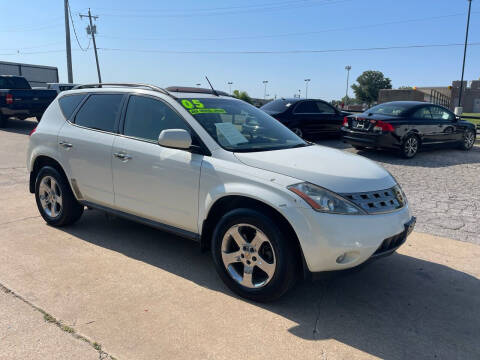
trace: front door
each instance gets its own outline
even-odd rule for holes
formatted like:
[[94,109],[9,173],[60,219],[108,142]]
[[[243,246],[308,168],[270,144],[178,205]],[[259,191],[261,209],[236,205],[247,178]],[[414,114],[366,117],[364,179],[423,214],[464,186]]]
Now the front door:
[[58,142],[65,171],[78,197],[82,199],[106,206],[113,206],[114,200],[111,162],[112,164],[112,147],[121,106],[124,94],[92,94],[87,99],[71,121],[66,121],[58,136]]
[[198,233],[197,219],[198,215],[198,196],[200,171],[203,155],[195,154],[185,150],[166,148],[159,145],[157,140],[161,131],[167,129],[183,129],[191,131],[179,114],[168,105],[159,99],[147,96],[133,95],[128,99],[123,128],[123,135],[116,136],[113,146],[113,161],[112,166],[115,197],[115,207],[119,210],[168,225],[192,232]]
[[430,106],[430,111],[432,115],[432,118],[438,130],[435,134],[435,142],[439,143],[444,142],[458,141],[462,139],[462,134],[460,130],[457,125],[456,119],[454,114],[447,110],[439,106]]

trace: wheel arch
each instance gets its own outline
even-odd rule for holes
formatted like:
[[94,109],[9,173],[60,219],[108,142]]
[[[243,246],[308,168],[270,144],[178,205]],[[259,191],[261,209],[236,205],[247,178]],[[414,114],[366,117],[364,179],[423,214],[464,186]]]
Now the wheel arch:
[[39,155],[34,159],[32,167],[31,167],[29,183],[29,189],[30,193],[35,193],[35,184],[38,173],[43,167],[48,166],[54,168],[62,174],[70,185],[69,180],[63,168],[58,161],[53,158],[49,156],[43,155]]
[[203,222],[200,241],[202,251],[209,250],[211,239],[215,226],[224,214],[231,210],[243,208],[258,210],[267,214],[274,219],[276,224],[280,224],[281,228],[287,235],[290,240],[294,242],[303,272],[306,276],[308,267],[307,268],[302,249],[297,235],[293,227],[284,215],[279,211],[270,205],[257,199],[243,195],[227,195],[218,199],[212,204],[204,221]]

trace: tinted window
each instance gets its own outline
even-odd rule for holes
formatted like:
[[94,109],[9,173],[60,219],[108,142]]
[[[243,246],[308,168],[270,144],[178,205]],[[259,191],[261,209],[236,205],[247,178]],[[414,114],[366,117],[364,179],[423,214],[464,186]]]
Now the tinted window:
[[436,120],[453,120],[453,115],[449,112],[442,108],[434,106],[433,105],[430,109],[432,116],[433,119]]
[[316,102],[316,104],[320,113],[329,114],[334,114],[335,112],[335,110],[329,105],[323,102]]
[[121,94],[94,94],[89,97],[78,112],[75,118],[75,123],[78,125],[94,129],[112,132],[114,131],[116,118],[120,110],[120,106],[123,95]]
[[124,133],[126,135],[148,140],[157,141],[162,130],[169,129],[180,129],[189,130],[183,119],[173,110],[161,101],[152,98],[141,96],[132,96],[129,100],[125,118]]
[[379,114],[393,116],[402,116],[405,112],[411,108],[411,105],[399,103],[384,103],[386,104],[381,104],[373,107],[365,112],[368,112],[366,113]]
[[316,102],[310,101],[306,101],[301,103],[295,108],[295,113],[319,113],[319,110],[317,104],[316,106]]
[[423,107],[415,112],[412,117],[416,119],[426,119],[431,120],[432,118],[432,116],[428,107]]
[[273,114],[276,113],[281,113],[288,109],[292,104],[293,103],[287,100],[275,100],[268,103],[261,107],[261,109],[268,112]]
[[29,89],[31,88],[29,84],[26,80],[26,79],[19,77],[0,77],[0,89]]
[[75,109],[85,97],[87,95],[83,94],[77,94],[79,95],[75,95],[65,96],[59,99],[59,103],[62,111],[64,115],[67,119],[71,116]]

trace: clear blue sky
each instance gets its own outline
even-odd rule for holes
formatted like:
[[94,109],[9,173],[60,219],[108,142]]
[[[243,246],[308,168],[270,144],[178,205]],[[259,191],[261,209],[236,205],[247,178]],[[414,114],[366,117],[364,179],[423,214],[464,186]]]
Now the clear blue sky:
[[[114,82],[145,82],[161,86],[206,84],[203,76],[207,74],[217,88],[228,90],[227,81],[234,81],[233,89],[245,90],[252,96],[263,97],[263,80],[269,80],[267,92],[271,95],[290,97],[301,88],[304,96],[304,78],[311,78],[308,97],[317,97],[329,100],[341,98],[345,93],[346,65],[352,65],[351,79],[370,69],[379,70],[392,79],[393,86],[445,86],[460,77],[463,46],[447,47],[313,53],[269,53],[245,54],[237,53],[215,54],[174,52],[210,52],[324,50],[436,44],[463,43],[468,2],[464,0],[248,0],[240,1],[226,0],[192,1],[118,0],[114,1],[70,0],[73,17],[81,45],[85,47],[89,42],[85,29],[88,21],[79,19],[78,12],[85,13],[90,6],[93,14],[100,16],[97,22],[99,54],[103,80]],[[18,0],[0,2],[0,60],[58,66],[61,81],[67,80],[62,0]],[[97,82],[93,48],[86,52],[80,51],[71,28],[72,38],[74,82]],[[468,55],[465,78],[471,80],[480,78],[480,46],[470,46]],[[470,38],[470,42],[480,42],[480,0],[473,0]],[[105,49],[125,49],[119,51]]]

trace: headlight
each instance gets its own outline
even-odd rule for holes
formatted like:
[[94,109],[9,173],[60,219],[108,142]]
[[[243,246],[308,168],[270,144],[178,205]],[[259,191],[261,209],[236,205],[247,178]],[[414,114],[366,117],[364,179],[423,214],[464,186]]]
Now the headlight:
[[288,189],[298,195],[310,205],[316,211],[329,213],[351,215],[364,215],[367,213],[348,200],[334,193],[323,188],[310,183],[305,182],[289,186]]

